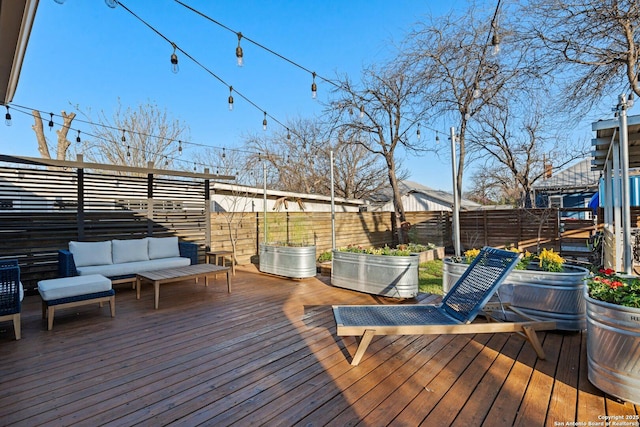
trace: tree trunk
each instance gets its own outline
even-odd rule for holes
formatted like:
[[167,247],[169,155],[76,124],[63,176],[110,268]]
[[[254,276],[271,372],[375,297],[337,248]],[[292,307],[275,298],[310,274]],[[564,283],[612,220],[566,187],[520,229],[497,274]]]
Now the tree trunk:
[[407,243],[407,236],[402,232],[403,228],[402,226],[406,221],[406,217],[395,172],[395,165],[392,158],[387,158],[388,172],[389,181],[393,192],[394,218],[398,244],[402,244]]
[[[57,141],[56,160],[65,160],[68,149],[71,144],[67,139],[67,135],[70,129],[71,124],[76,115],[74,112],[68,114],[64,111],[62,111],[63,124],[61,129],[56,131],[57,137]],[[38,146],[38,150],[42,158],[47,159],[51,159],[50,153],[46,137],[44,133],[44,129],[42,119],[39,111],[33,109],[32,114],[34,118],[34,124],[32,127],[36,135]]]
[[33,110],[32,114],[34,118],[34,124],[32,127],[36,135],[38,146],[38,150],[42,158],[47,159],[51,159],[47,142],[46,138],[44,134],[42,119],[40,114],[38,110]]

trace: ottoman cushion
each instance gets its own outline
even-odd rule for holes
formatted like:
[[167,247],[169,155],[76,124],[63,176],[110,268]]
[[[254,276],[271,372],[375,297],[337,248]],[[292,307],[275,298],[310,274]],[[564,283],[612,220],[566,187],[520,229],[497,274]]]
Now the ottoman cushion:
[[98,274],[91,275],[67,277],[57,279],[43,280],[38,282],[38,290],[43,300],[47,301],[76,296],[107,291],[112,289],[111,281],[107,278]]

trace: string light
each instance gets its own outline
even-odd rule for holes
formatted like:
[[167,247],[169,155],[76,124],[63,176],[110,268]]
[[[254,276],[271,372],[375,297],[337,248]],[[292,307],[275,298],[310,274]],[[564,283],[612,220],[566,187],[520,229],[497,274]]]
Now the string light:
[[12,119],[11,115],[9,111],[9,106],[6,106],[6,109],[7,111],[5,115],[5,122],[6,126],[11,126],[12,124]]
[[226,154],[224,146],[222,149],[222,153],[221,157],[224,158],[226,157]]
[[175,74],[179,73],[178,58],[176,52],[177,46],[173,43],[172,42],[173,52],[170,57],[171,67],[171,71]]
[[311,84],[312,99],[316,99],[317,97],[317,85],[315,81],[316,75],[316,74],[314,71],[312,74],[312,86]]
[[181,156],[182,154],[183,149],[182,146],[182,141],[179,140],[179,142],[178,140],[179,144],[178,151]]
[[264,113],[263,126],[263,130],[266,131],[267,129],[267,115],[266,111],[264,112],[262,113]]
[[436,139],[435,137],[436,144],[439,144],[440,143],[440,139],[438,133],[436,133]]
[[500,52],[500,37],[495,27],[494,28],[494,32],[492,38],[491,44],[493,48],[492,49],[492,53],[494,56],[499,54]]
[[238,31],[237,35],[238,39],[238,45],[236,48],[237,65],[240,67],[244,66],[243,50],[241,46],[242,33]]
[[76,139],[76,142],[79,143],[81,142],[81,138],[80,135],[81,131],[80,130],[76,131],[78,132]]
[[105,0],[105,4],[110,8],[116,8],[117,4],[118,6],[118,1],[116,0]]
[[166,166],[167,168],[169,164],[167,156],[164,156],[165,163],[164,161],[165,168]]
[[50,113],[50,120],[48,124],[48,125],[51,131],[51,129],[52,129],[54,125],[53,118],[53,113]]
[[229,94],[228,101],[229,111],[231,111],[233,110],[233,106],[234,100],[232,95],[233,89],[233,87],[231,86],[229,86],[230,96]]
[[129,158],[131,158],[130,148],[131,147],[127,146],[127,150],[126,154],[127,158],[131,159]]
[[126,130],[122,129],[122,135],[121,140],[123,144],[126,142],[125,131]]
[[365,112],[364,105],[361,105],[360,107],[360,111],[359,116],[361,119],[364,118]]
[[291,141],[291,134],[289,128],[287,128],[287,141]]
[[420,140],[421,136],[420,125],[418,122],[416,134],[417,135],[417,139]]

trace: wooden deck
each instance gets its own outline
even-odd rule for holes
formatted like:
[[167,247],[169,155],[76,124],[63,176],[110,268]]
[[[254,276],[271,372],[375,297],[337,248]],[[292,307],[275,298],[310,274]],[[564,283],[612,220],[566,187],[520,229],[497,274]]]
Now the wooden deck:
[[13,426],[112,425],[235,425],[306,426],[339,425],[491,425],[554,426],[604,421],[603,416],[639,416],[640,407],[606,397],[586,380],[585,333],[539,333],[548,359],[537,361],[534,350],[517,335],[397,336],[376,337],[358,367],[349,365],[356,341],[337,338],[330,305],[387,302],[371,296],[334,288],[317,278],[295,281],[263,275],[250,266],[239,268],[233,279],[231,295],[222,276],[207,288],[189,281],[162,288],[160,309],[153,309],[153,286],[143,286],[141,300],[136,300],[135,291],[124,284],[116,287],[116,318],[109,317],[108,307],[86,306],[57,312],[53,330],[48,332],[42,320],[38,296],[27,296],[23,307],[22,340],[15,342],[11,323],[0,323],[0,424]]

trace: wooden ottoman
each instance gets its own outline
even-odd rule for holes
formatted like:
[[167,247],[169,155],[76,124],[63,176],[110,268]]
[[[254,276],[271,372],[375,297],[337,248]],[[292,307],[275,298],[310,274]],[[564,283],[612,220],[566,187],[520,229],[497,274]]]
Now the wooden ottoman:
[[99,274],[76,276],[54,279],[38,281],[38,290],[42,299],[42,313],[43,319],[48,317],[48,330],[52,330],[55,309],[66,308],[89,304],[99,303],[101,307],[103,302],[109,302],[110,305],[111,317],[115,317],[115,293],[112,287],[111,281],[107,278]]

